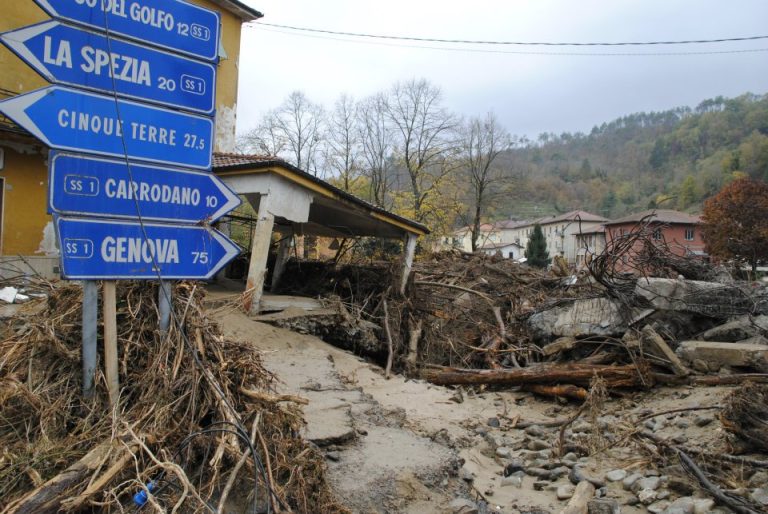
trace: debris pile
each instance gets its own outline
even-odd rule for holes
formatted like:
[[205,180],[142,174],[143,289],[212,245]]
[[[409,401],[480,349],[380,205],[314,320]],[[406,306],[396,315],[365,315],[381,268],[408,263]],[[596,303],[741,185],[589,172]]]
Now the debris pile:
[[157,332],[156,284],[120,282],[118,286],[118,337],[120,352],[121,397],[116,408],[110,408],[103,376],[99,372],[93,398],[83,398],[81,387],[81,287],[69,284],[54,288],[39,314],[13,317],[0,345],[0,508],[4,513],[108,510],[129,511],[144,502],[160,511],[199,512],[225,508],[239,510],[252,504],[257,511],[346,512],[333,498],[325,481],[323,457],[298,435],[304,420],[297,405],[303,399],[276,395],[270,385],[276,380],[262,365],[258,352],[250,346],[223,338],[217,326],[205,316],[201,288],[185,282],[174,286],[173,311],[177,322],[167,335]]

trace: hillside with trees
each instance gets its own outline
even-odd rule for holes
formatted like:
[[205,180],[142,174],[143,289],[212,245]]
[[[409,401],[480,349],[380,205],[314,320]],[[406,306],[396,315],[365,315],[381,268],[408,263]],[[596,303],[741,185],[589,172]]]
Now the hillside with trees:
[[593,128],[589,133],[542,134],[534,141],[514,135],[514,127],[505,126],[493,113],[465,120],[445,107],[440,88],[422,79],[397,84],[373,96],[359,100],[343,95],[329,108],[313,102],[297,90],[279,106],[265,114],[255,127],[240,139],[242,152],[275,155],[368,201],[429,225],[438,237],[458,226],[478,227],[480,223],[505,218],[523,219],[581,209],[612,217],[657,206],[699,212],[703,201],[739,176],[768,181],[768,95],[745,94],[731,99],[720,97],[703,101],[696,108],[681,107],[661,112],[631,114]]

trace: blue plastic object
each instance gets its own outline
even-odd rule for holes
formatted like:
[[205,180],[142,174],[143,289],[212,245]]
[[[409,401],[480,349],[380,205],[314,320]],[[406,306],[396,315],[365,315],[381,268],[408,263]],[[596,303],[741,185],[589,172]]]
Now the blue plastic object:
[[155,481],[151,481],[146,484],[146,490],[142,489],[133,496],[133,500],[135,504],[139,507],[143,507],[147,503],[148,499],[148,495],[147,491],[151,492],[155,489],[156,485]]

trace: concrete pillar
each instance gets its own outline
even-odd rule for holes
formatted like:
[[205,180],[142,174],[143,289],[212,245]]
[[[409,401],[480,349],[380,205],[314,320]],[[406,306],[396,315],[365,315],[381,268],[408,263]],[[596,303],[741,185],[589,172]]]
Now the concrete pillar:
[[263,293],[263,288],[265,280],[268,256],[274,224],[274,215],[270,212],[269,195],[261,195],[260,199],[256,225],[253,230],[252,245],[246,289],[248,293],[246,300],[246,311],[250,314],[258,314],[260,301]]
[[398,286],[399,293],[404,295],[407,282],[409,278],[412,269],[417,240],[417,236],[409,233],[406,237],[405,242],[405,248],[402,259],[402,266],[400,278],[400,282]]
[[270,291],[274,292],[285,269],[285,266],[290,257],[292,247],[293,235],[292,234],[284,236],[279,245],[277,256],[273,272]]

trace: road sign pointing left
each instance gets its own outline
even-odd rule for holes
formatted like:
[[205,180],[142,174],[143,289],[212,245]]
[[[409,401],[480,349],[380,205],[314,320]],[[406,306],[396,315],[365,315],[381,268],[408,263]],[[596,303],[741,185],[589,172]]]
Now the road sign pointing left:
[[0,102],[0,111],[52,148],[127,158],[208,170],[212,164],[212,142],[214,134],[213,120],[207,117],[178,112],[126,100],[117,100],[111,97],[57,86],[41,89]]
[[214,65],[138,44],[115,39],[108,40],[104,35],[52,21],[4,33],[0,37],[1,41],[50,82],[87,88],[108,93],[115,91],[118,95],[140,100],[145,100],[167,106],[196,111],[205,114],[211,114],[214,109],[216,71]]
[[62,276],[69,280],[128,279],[158,279],[159,274],[164,279],[210,279],[230,261],[240,253],[240,248],[222,234],[208,227],[192,226],[179,226],[104,220],[56,217],[56,224],[62,259]]

